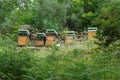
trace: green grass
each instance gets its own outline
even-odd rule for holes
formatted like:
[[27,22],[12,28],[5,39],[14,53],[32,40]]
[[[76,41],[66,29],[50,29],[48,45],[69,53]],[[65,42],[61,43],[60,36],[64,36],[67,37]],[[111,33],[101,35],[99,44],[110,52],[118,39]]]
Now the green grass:
[[60,47],[53,46],[49,48],[46,48],[44,47],[39,50],[29,50],[25,49],[21,50],[16,50],[15,46],[16,44],[11,39],[7,38],[5,40],[1,39],[0,40],[0,50],[0,79],[3,80],[119,80],[120,78],[120,70],[119,65],[120,67],[120,62],[119,53],[120,51],[118,47],[116,48],[113,46],[111,46],[107,48],[98,47],[97,45],[90,41],[85,41],[81,43],[76,43],[73,45],[64,45]]

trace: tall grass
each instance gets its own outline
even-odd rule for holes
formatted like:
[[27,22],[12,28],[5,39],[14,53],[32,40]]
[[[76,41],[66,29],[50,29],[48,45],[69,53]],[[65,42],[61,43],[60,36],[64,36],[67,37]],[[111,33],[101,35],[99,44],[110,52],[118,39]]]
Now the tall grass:
[[[39,50],[29,50],[25,49],[21,50],[17,50],[15,47],[16,43],[14,42],[10,39],[10,41],[7,37],[5,40],[1,39],[0,40],[0,79],[3,80],[119,80],[120,78],[120,67],[119,69],[120,63],[120,58],[118,57],[120,51],[118,47],[113,49],[113,45],[112,47],[104,48],[94,48],[96,47],[90,48],[91,43],[86,43],[90,45],[86,48],[85,49],[80,47],[81,46],[74,47],[74,45],[68,46],[63,46],[59,48],[55,46],[51,46],[53,47],[49,48],[50,49],[42,48]],[[83,46],[87,46],[86,44],[82,43]]]

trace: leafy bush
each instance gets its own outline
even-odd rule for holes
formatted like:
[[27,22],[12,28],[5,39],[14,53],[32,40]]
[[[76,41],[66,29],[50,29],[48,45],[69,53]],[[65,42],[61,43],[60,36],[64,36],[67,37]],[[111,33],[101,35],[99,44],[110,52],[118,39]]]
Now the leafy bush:
[[2,79],[5,80],[21,80],[24,73],[25,75],[26,71],[24,69],[32,67],[30,66],[30,61],[32,57],[30,57],[30,56],[26,51],[16,52],[8,50],[5,49],[0,55],[0,62],[1,60],[0,67],[0,74]]
[[107,46],[113,42],[119,40],[120,38],[120,21],[119,17],[120,19],[119,13],[120,15],[120,10],[119,12],[120,6],[119,7],[120,3],[120,2],[113,2],[111,3],[110,3],[106,5],[105,6],[107,7],[102,7],[99,13],[99,15],[96,20],[97,23],[99,27],[98,34],[98,39],[101,41],[99,43],[103,45]]
[[24,74],[26,74],[26,71],[24,69],[28,68],[27,69],[31,67],[31,60],[33,59],[32,56],[31,54],[30,56],[30,51],[26,50],[24,50],[20,51],[16,49],[16,42],[15,42],[11,39],[7,37],[2,37],[4,38],[0,38],[0,79],[5,80],[22,80]]

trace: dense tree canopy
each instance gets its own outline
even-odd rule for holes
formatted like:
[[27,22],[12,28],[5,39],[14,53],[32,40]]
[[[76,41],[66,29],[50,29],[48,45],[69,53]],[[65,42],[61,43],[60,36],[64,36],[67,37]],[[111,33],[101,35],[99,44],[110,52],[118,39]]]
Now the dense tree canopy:
[[35,15],[36,13],[35,18],[35,27],[39,28],[39,29],[54,28],[58,30],[62,29],[63,24],[65,23],[66,15],[66,8],[65,4],[61,4],[57,2],[59,1],[55,0],[39,0],[36,2],[38,5],[36,7]]

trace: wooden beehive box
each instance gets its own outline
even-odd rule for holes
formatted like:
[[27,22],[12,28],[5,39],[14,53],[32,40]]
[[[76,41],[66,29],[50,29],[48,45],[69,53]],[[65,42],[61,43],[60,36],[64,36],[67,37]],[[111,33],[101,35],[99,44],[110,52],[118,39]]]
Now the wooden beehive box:
[[71,36],[66,36],[65,39],[65,43],[68,44],[73,42],[74,39],[72,34]]
[[44,41],[42,40],[36,40],[35,45],[36,43],[36,47],[44,46]]
[[74,40],[75,32],[73,31],[68,31],[65,35],[65,44],[70,44],[74,42]]
[[45,45],[46,35],[43,33],[36,33],[36,42],[35,40],[36,47],[44,46]]
[[29,41],[29,34],[30,36],[29,31],[25,30],[21,30],[19,31],[18,32],[18,46],[27,46]]
[[47,29],[46,32],[46,44],[45,45],[47,46],[51,46],[57,38],[58,34],[54,29]]
[[56,40],[56,36],[54,34],[48,33],[46,35],[46,46],[51,46],[54,42]]
[[88,39],[91,40],[97,40],[95,38],[97,30],[97,27],[89,27],[88,30]]

